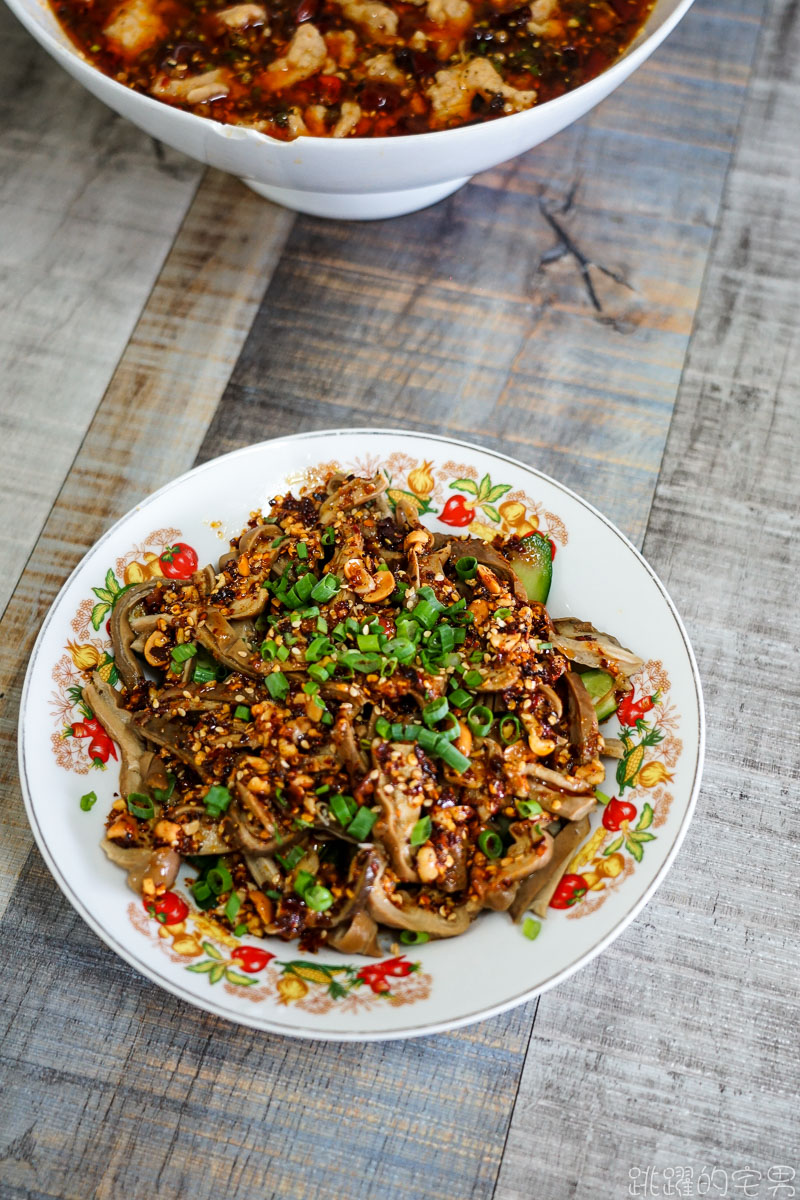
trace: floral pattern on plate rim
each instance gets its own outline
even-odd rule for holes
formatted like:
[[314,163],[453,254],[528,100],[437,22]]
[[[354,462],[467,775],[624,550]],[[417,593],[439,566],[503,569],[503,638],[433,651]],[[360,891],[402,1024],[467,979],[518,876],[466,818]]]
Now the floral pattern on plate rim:
[[[596,827],[573,857],[549,905],[573,919],[590,915],[632,874],[667,817],[674,797],[667,787],[682,750],[679,713],[669,701],[670,677],[661,660],[649,660],[632,680],[633,691],[624,697],[616,712],[624,751],[616,770],[617,796],[605,798]],[[273,999],[317,1014],[337,1005],[356,1010],[375,1003],[408,1004],[430,995],[431,977],[401,955],[364,967],[279,959],[273,954],[253,947],[248,962],[261,964],[251,973],[241,964],[249,947],[206,915],[189,909],[186,919],[169,926],[133,902],[127,910],[132,924],[176,961],[195,960],[185,968],[252,1000]],[[86,672],[96,669],[112,685],[117,680],[106,619],[120,595],[136,583],[159,575],[186,579],[197,566],[197,555],[177,528],[161,528],[119,557],[101,582],[79,606],[71,625],[77,640],[67,640],[64,654],[53,667],[52,710],[59,728],[50,735],[58,766],[81,776],[117,761],[117,748],[82,701],[81,688]],[[455,531],[491,541],[496,535],[539,533],[550,540],[553,555],[570,540],[564,522],[523,491],[479,473],[473,465],[449,459],[440,464],[398,452],[383,460],[377,455],[355,460],[345,466],[332,459],[286,477],[286,487],[315,487],[336,469],[370,475],[379,471],[387,478],[387,496],[393,507],[401,499],[415,506],[420,517],[430,516]]]

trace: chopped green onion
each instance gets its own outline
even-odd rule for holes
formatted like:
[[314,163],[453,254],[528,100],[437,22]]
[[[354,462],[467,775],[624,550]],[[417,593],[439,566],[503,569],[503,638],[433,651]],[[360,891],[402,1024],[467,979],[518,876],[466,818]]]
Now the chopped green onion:
[[364,841],[371,831],[374,824],[377,819],[376,814],[366,807],[360,807],[354,818],[347,827],[347,833],[359,841]]
[[441,736],[438,732],[427,728],[417,726],[408,728],[414,728],[415,739],[421,747],[431,754],[437,752],[439,740]]
[[285,808],[287,803],[284,796],[284,790],[281,785],[277,785],[275,789],[274,798],[281,808]]
[[514,744],[521,736],[521,728],[519,719],[515,716],[511,714],[507,714],[499,719],[499,730],[500,740],[506,745]]
[[320,663],[311,663],[308,668],[308,673],[315,681],[324,682],[329,678],[330,674],[329,668]]
[[127,795],[127,803],[128,811],[138,819],[151,819],[154,815],[155,811],[152,799],[144,793],[132,792]]
[[271,661],[275,659],[278,648],[277,644],[274,640],[268,639],[263,642],[260,649],[262,659],[266,661]]
[[420,600],[411,611],[411,616],[421,625],[428,630],[432,630],[438,619],[439,612],[428,600]]
[[232,891],[224,909],[224,913],[228,920],[233,921],[241,907],[241,902],[240,898],[236,892]]
[[536,939],[541,931],[541,922],[533,918],[529,917],[524,921],[522,931],[524,936],[528,939],[532,941]]
[[275,858],[287,873],[292,872],[304,856],[305,852],[301,846],[294,846],[285,857],[276,853]]
[[398,617],[396,624],[396,629],[398,638],[408,639],[416,645],[420,641],[421,632],[419,627],[416,622],[409,617]]
[[512,610],[502,606],[494,611],[494,617],[499,620],[505,621],[511,618],[512,614]]
[[325,530],[321,537],[321,544],[327,546],[335,545],[335,530],[331,527]]
[[340,589],[340,584],[337,576],[326,572],[319,581],[316,581],[313,585],[310,593],[312,600],[322,603],[330,601],[337,594]]
[[425,816],[417,821],[412,828],[409,841],[411,846],[418,846],[423,844],[429,840],[432,829],[432,824],[430,816]]
[[89,812],[97,800],[96,792],[92,791],[85,794],[80,798],[80,809],[85,812]]
[[266,677],[266,686],[269,693],[274,699],[281,700],[285,698],[289,690],[289,685],[285,676],[278,671]]
[[318,616],[316,623],[316,627],[317,631],[324,634],[328,632],[328,622],[324,617]]
[[167,775],[167,788],[163,789],[152,787],[153,796],[160,803],[164,803],[170,799],[175,789],[176,783],[176,776],[170,772]]
[[457,739],[460,734],[461,730],[460,724],[458,720],[451,711],[446,718],[447,723],[444,729],[440,732],[439,736],[444,738],[448,741],[453,741]]
[[212,817],[217,817],[226,811],[232,799],[230,791],[227,787],[219,785],[215,785],[210,787],[203,801],[207,811]]
[[448,615],[452,615],[455,616],[456,614],[463,613],[466,608],[466,601],[464,597],[460,597],[457,601],[447,607],[446,611]]
[[389,722],[385,717],[381,716],[376,720],[375,727],[375,731],[381,738],[387,738],[390,732],[391,726]]
[[318,599],[312,595],[318,582],[315,576],[310,572],[301,576],[294,585],[293,590],[299,599],[304,602],[310,598]]
[[230,872],[221,859],[216,866],[206,873],[206,881],[212,893],[217,896],[231,890],[233,883],[232,877]]
[[503,850],[503,845],[500,837],[496,832],[489,830],[484,830],[479,834],[478,843],[481,850],[488,859],[493,860],[499,858]]
[[244,935],[248,932],[248,926],[246,922],[242,922],[244,923],[237,924],[233,931],[235,937],[240,937]]
[[347,633],[344,623],[338,622],[331,632],[331,637],[337,640],[345,640]]
[[249,707],[244,705],[238,705],[234,711],[234,718],[248,723],[251,719],[251,711]]
[[315,682],[309,681],[302,685],[302,689],[305,694],[313,696],[319,692],[319,684]]
[[446,697],[441,697],[424,706],[422,713],[423,719],[428,726],[433,726],[445,717],[449,711],[449,704]]
[[429,934],[425,932],[421,931],[403,930],[400,934],[400,940],[403,944],[410,945],[417,945],[426,943],[429,939]]
[[480,688],[483,682],[483,675],[478,670],[470,670],[463,677],[463,681],[466,686],[472,689]]
[[282,662],[287,661],[290,655],[290,650],[286,644],[279,646],[276,652],[276,659]]
[[302,541],[297,543],[296,548],[297,557],[301,560],[306,560],[308,557],[308,548],[305,542]]
[[307,888],[304,894],[303,898],[308,908],[315,912],[325,912],[334,904],[334,897],[328,888],[320,885]]
[[205,910],[213,907],[216,901],[206,880],[198,880],[191,888],[194,899],[196,903],[201,910]]
[[464,709],[470,704],[472,698],[471,694],[464,689],[459,687],[450,693],[449,700],[452,706]]
[[416,645],[410,638],[404,637],[397,637],[388,641],[385,647],[386,652],[394,657],[401,663],[407,663],[413,659],[416,653]]
[[480,663],[483,658],[483,652],[481,649],[477,649],[470,653],[469,659],[471,663]]
[[272,540],[270,544],[270,548],[276,548],[282,544],[283,542],[287,540],[287,535],[282,535],[284,536],[279,536]]
[[297,873],[294,884],[294,889],[297,894],[302,897],[307,889],[313,885],[315,881],[313,873],[302,870]]
[[216,681],[216,668],[204,665],[199,662],[195,665],[193,672],[193,681],[202,684]]
[[307,662],[316,662],[325,656],[332,654],[334,649],[333,644],[329,638],[325,636],[317,636],[309,644],[305,652],[305,658]]
[[493,723],[494,715],[492,711],[485,705],[477,704],[471,707],[467,714],[467,723],[471,731],[474,735],[483,737],[488,733]]
[[459,774],[462,774],[470,768],[470,759],[458,750],[456,746],[440,735],[440,743],[436,750],[437,755],[449,766]]
[[515,801],[518,814],[524,819],[529,819],[542,814],[543,810],[541,804],[534,800],[527,800],[519,799]]
[[383,660],[378,656],[373,654],[363,654],[356,652],[359,657],[350,664],[355,670],[365,674],[370,674],[379,672],[383,664]]
[[539,652],[553,649],[555,645],[551,642],[539,642],[537,646],[537,651]]
[[283,896],[281,892],[274,889],[265,889],[265,895],[269,898],[275,901],[279,901],[283,899]]
[[457,641],[457,632],[452,626],[445,624],[441,624],[431,632],[431,636],[428,640],[426,648],[428,652],[435,655],[446,654],[452,651]]
[[427,585],[417,589],[417,595],[428,602],[439,612],[444,611],[445,606],[437,597],[432,587]]
[[357,637],[357,644],[360,651],[380,651],[380,645],[378,635],[372,634],[359,634]]
[[174,663],[181,663],[187,661],[197,655],[197,648],[192,642],[174,646],[171,651],[171,656]]
[[315,789],[315,794],[319,796],[325,795],[327,793],[331,790],[330,784],[325,784]]
[[456,572],[461,580],[473,579],[477,573],[477,559],[472,556],[464,556],[457,560],[455,566]]
[[355,800],[351,797],[340,793],[336,793],[330,798],[329,803],[330,808],[336,820],[344,827],[348,826],[353,819],[357,810],[357,806]]

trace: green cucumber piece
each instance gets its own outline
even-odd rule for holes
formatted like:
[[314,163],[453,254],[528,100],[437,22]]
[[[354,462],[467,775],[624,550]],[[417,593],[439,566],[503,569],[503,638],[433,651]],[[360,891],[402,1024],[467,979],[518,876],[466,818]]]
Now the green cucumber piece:
[[607,672],[600,669],[590,669],[581,673],[581,679],[594,704],[599,722],[605,720],[615,712],[617,703],[613,677]]
[[552,554],[549,540],[538,534],[531,534],[522,540],[518,548],[509,555],[509,560],[515,573],[523,585],[529,601],[545,604],[549,594],[552,578]]

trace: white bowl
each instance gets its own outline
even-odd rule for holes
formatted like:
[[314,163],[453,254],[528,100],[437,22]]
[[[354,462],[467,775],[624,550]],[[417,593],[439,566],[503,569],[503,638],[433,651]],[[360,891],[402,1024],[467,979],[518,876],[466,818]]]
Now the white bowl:
[[645,27],[620,60],[594,79],[563,96],[523,112],[473,126],[409,136],[339,140],[308,137],[285,143],[241,126],[224,125],[172,107],[126,87],[100,72],[80,53],[61,28],[45,0],[6,0],[6,4],[51,56],[94,95],[155,138],[200,161],[239,176],[258,193],[289,208],[319,216],[349,219],[379,219],[415,211],[450,195],[476,174],[543,142],[585,114],[608,95],[650,56],[689,9],[693,0],[658,0]]

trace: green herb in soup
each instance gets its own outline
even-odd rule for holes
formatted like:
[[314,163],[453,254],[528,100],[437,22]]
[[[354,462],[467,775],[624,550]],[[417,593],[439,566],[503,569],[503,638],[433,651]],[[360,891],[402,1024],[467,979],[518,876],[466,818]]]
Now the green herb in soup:
[[528,109],[584,83],[609,66],[635,37],[652,7],[652,0],[537,0],[520,6],[516,0],[388,0],[262,0],[231,5],[215,0],[51,0],[59,20],[88,59],[117,81],[169,104],[224,123],[246,125],[286,141],[302,135],[339,138],[411,134],[472,124]]

